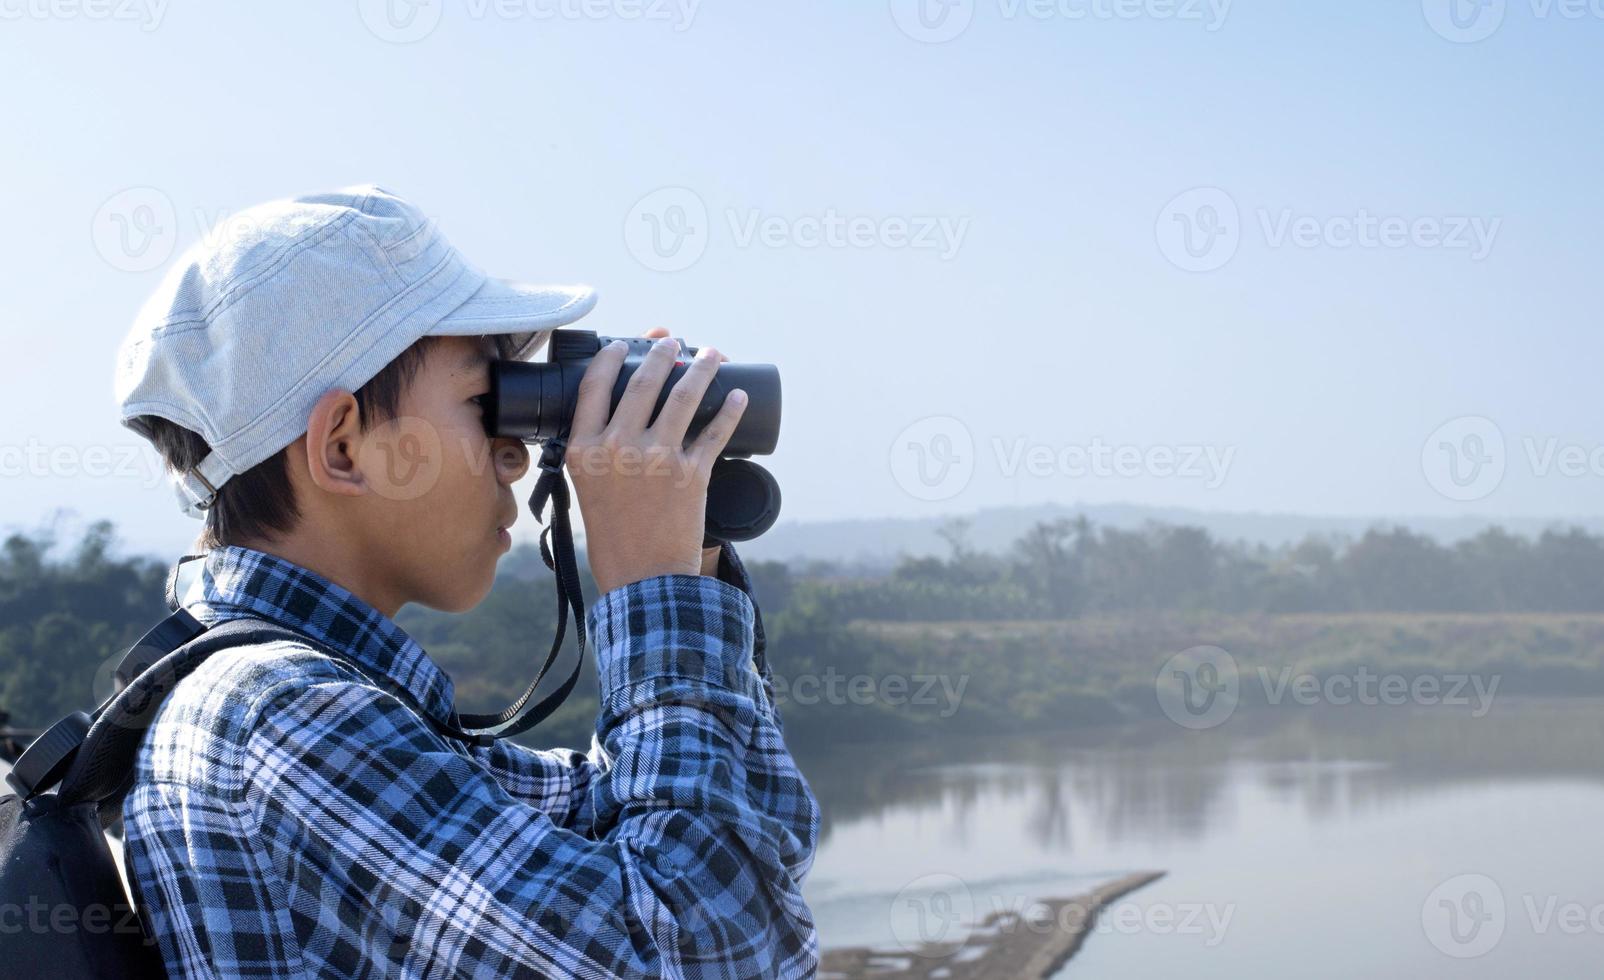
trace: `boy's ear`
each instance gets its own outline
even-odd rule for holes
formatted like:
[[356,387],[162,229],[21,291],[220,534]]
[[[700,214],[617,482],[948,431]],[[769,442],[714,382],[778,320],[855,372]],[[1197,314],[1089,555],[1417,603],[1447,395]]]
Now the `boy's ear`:
[[341,496],[359,496],[366,492],[367,487],[359,462],[362,432],[359,407],[354,395],[348,391],[336,389],[325,393],[314,406],[309,415],[305,438],[308,475],[313,484],[324,491]]

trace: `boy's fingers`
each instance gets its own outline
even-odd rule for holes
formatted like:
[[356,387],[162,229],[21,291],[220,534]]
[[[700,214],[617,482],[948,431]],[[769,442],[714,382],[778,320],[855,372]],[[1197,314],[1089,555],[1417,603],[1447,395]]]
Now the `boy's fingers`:
[[679,446],[683,445],[686,433],[717,369],[716,348],[701,348],[688,369],[675,385],[650,431],[664,443]]
[[704,465],[710,471],[713,461],[721,454],[733,435],[746,408],[747,396],[743,390],[737,389],[729,394],[714,417],[704,428],[692,444],[691,453],[700,465]]
[[609,425],[620,431],[634,433],[645,429],[667,376],[674,366],[677,355],[677,342],[667,339],[658,341],[629,379],[626,389]]
[[609,345],[596,354],[589,364],[581,381],[570,431],[570,437],[590,437],[599,434],[607,424],[612,392],[625,355],[624,347]]

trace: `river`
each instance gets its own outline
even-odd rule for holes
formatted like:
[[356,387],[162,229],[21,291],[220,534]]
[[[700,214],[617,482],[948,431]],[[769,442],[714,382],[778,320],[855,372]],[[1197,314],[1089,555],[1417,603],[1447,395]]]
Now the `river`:
[[1075,893],[1130,871],[1161,870],[1166,877],[1109,908],[1062,976],[1144,978],[1596,976],[1604,964],[1604,701],[1590,699],[1504,700],[1477,718],[1469,707],[1294,707],[1239,713],[1219,728],[1197,732],[1165,724],[1022,739],[935,737],[917,742],[798,754],[825,811],[825,832],[806,890],[825,946],[914,947],[918,938],[953,938],[984,913]]

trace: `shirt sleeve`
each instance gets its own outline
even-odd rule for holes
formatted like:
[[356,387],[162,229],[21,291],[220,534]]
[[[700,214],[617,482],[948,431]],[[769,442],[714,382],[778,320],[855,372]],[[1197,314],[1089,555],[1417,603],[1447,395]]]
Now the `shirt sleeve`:
[[718,567],[719,579],[741,590],[752,601],[754,626],[753,649],[753,667],[761,681],[761,687],[764,694],[763,706],[771,716],[776,728],[784,729],[775,703],[771,669],[767,658],[766,639],[761,612],[757,605],[752,580],[743,562],[737,553],[733,544],[724,541]]
[[383,690],[353,682],[291,683],[263,695],[246,749],[247,801],[276,860],[293,880],[318,882],[323,907],[301,910],[303,943],[341,944],[397,973],[480,976],[811,976],[817,968],[817,936],[800,888],[817,846],[819,808],[762,702],[762,681],[751,661],[755,611],[745,591],[716,578],[670,574],[634,583],[601,596],[588,616],[601,678],[601,707],[596,730],[600,761],[554,760],[560,770],[544,799],[565,795],[587,833],[562,826],[545,810],[510,792],[487,768],[446,744],[420,717]]
[[[588,753],[572,749],[532,749],[508,740],[499,740],[489,747],[471,746],[467,751],[493,771],[512,796],[546,811],[557,825],[588,835],[592,830],[589,820],[593,812],[588,806],[589,793],[606,758],[594,744]],[[766,639],[751,577],[731,542],[722,543],[717,579],[743,592],[752,606],[752,664],[761,682],[757,708],[767,714],[778,731],[784,729],[776,707],[771,675],[766,656]],[[594,639],[593,627],[587,625],[587,635]]]

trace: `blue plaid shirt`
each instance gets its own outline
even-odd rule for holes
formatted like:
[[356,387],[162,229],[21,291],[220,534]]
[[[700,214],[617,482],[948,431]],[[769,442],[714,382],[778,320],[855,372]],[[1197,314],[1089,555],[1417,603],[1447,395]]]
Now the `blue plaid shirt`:
[[754,609],[740,560],[725,550],[737,584],[703,576],[665,575],[608,592],[586,617],[600,674],[601,707],[591,751],[536,751],[503,741],[484,749],[440,736],[429,720],[453,719],[453,682],[404,631],[348,591],[305,569],[258,551],[225,547],[208,555],[192,613],[208,624],[245,616],[272,619],[330,648],[280,642],[217,652],[169,695],[141,745],[134,788],[123,807],[129,880],[174,977],[803,977],[817,969],[817,937],[800,888],[815,851],[818,805],[784,745],[767,665],[754,651]]

